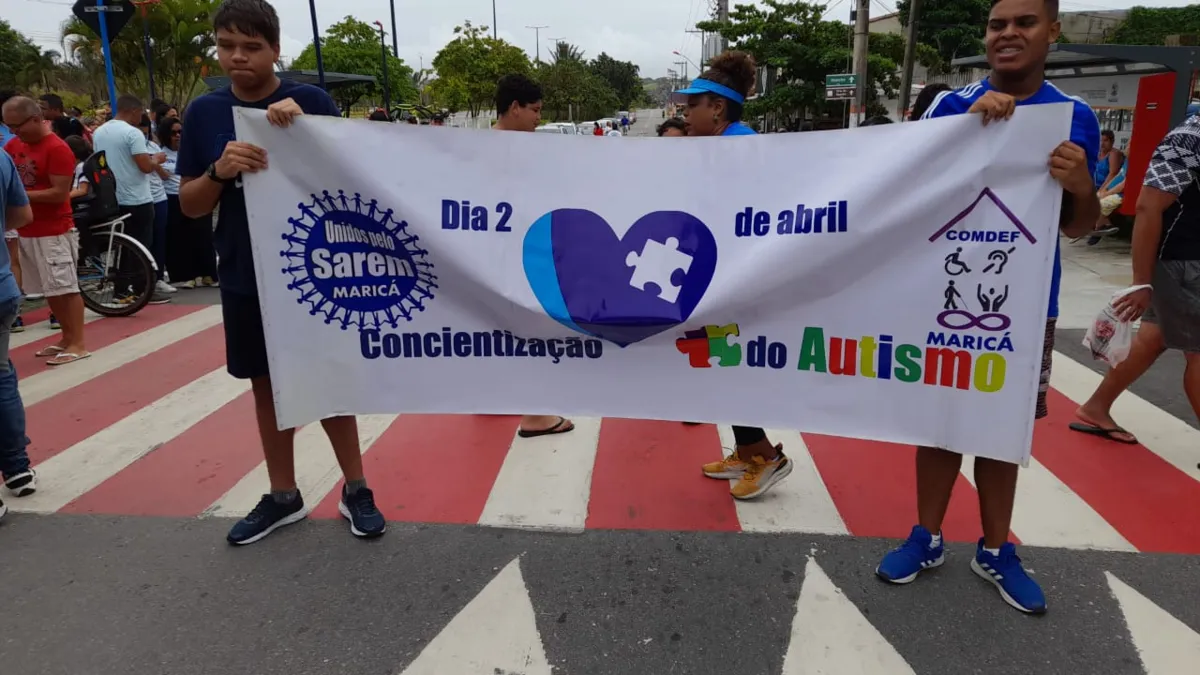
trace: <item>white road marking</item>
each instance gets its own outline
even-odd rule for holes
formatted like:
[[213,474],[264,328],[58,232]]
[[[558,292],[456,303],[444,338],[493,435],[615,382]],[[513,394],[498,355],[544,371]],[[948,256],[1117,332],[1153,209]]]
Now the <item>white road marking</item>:
[[1119,603],[1133,642],[1147,675],[1191,675],[1196,673],[1200,659],[1200,635],[1189,627],[1110,573],[1104,572],[1111,591]]
[[[28,325],[23,332],[10,334],[10,351],[47,337],[60,336],[62,331],[55,329],[51,329],[47,320]],[[105,317],[85,309],[85,325],[96,321]]]
[[915,675],[914,671],[898,652],[829,578],[811,556],[807,563],[787,651],[784,658],[782,675]]
[[[1073,549],[1085,549],[1136,552],[1136,548],[1082,498],[1059,479],[1035,458],[1031,458],[1029,466],[1020,471],[1011,527],[1013,533],[1026,545]],[[961,472],[974,485],[974,457],[964,456]]]
[[574,532],[581,532],[585,529],[593,470],[599,439],[601,420],[597,418],[572,418],[576,428],[569,433],[528,439],[515,436],[509,451],[499,472],[479,520],[480,525],[511,528]]
[[231,379],[223,367],[199,378],[37,465],[39,489],[35,494],[21,499],[14,509],[27,512],[48,513],[54,512],[91,490],[161,445],[176,437],[249,389],[249,381]]
[[464,607],[400,675],[465,675],[501,673],[528,675],[552,675],[537,626],[535,614],[517,558],[510,563],[474,598]]
[[[1113,406],[1112,413],[1117,423],[1136,436],[1141,444],[1178,469],[1195,480],[1200,481],[1200,471],[1197,467],[1197,450],[1200,446],[1200,432],[1184,422],[1131,392],[1126,392],[1119,397]],[[1102,380],[1102,376],[1062,354],[1055,351],[1051,386],[1078,404],[1085,402],[1093,393]]]
[[[317,506],[341,479],[342,475],[331,445],[320,423],[312,423],[296,431],[294,442],[295,472],[297,484],[307,508],[311,509]],[[205,511],[203,515],[210,516],[242,518],[255,507],[269,487],[265,460],[248,473],[232,488]],[[361,450],[364,454],[399,415],[363,415],[357,417]]]
[[24,405],[28,407],[141,358],[222,322],[222,310],[218,304],[157,326],[93,352],[91,357],[65,367],[52,368],[19,381],[19,386]]
[[[771,443],[782,443],[785,453],[794,466],[791,474],[759,498],[751,501],[736,500],[735,505],[743,532],[777,533],[782,532],[797,532],[848,535],[848,530],[799,432],[769,428],[767,435]],[[731,426],[719,425],[718,430],[723,448],[731,451],[736,447]]]

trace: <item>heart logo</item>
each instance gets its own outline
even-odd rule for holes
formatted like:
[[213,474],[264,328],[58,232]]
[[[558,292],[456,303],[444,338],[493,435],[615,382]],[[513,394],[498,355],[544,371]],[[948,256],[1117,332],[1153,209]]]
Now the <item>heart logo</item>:
[[602,339],[624,347],[675,327],[688,319],[703,297],[715,273],[718,249],[714,236],[703,222],[690,214],[674,211],[652,212],[640,218],[623,237],[618,237],[603,217],[584,209],[559,209],[541,216],[528,230],[523,243],[523,268],[533,291],[548,315],[575,331]]

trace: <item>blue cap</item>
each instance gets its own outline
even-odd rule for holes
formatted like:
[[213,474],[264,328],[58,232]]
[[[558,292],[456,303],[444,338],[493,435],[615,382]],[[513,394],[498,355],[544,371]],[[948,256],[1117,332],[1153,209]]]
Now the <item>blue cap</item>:
[[699,78],[692,81],[688,87],[677,91],[672,94],[672,101],[678,103],[685,103],[688,96],[704,94],[716,94],[739,104],[743,104],[745,100],[744,96],[725,86],[709,80]]

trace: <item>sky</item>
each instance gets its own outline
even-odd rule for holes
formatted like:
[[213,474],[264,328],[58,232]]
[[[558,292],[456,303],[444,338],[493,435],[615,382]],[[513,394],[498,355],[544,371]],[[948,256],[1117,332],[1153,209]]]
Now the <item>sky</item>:
[[[671,52],[680,51],[694,63],[701,60],[700,37],[684,32],[708,16],[710,0],[495,0],[499,37],[525,49],[533,57],[538,41],[531,26],[547,26],[540,30],[541,55],[545,57],[557,38],[579,46],[590,59],[603,51],[617,59],[638,63],[644,77],[662,77],[680,58]],[[454,27],[469,19],[474,24],[492,25],[492,0],[394,0],[400,57],[414,68],[427,67],[440,48],[452,39]],[[71,12],[72,0],[0,0],[0,16],[40,46],[61,51],[58,28]],[[281,46],[284,57],[295,58],[313,38],[308,2],[304,0],[273,0],[282,24]],[[391,39],[389,0],[315,0],[321,30],[349,15],[366,22],[383,21]],[[1185,6],[1198,0],[1061,0],[1062,11],[1082,11],[1126,8],[1135,4],[1158,7]],[[829,0],[827,19],[846,20],[855,0]],[[871,0],[872,16],[894,11],[895,0]],[[136,25],[125,28],[120,39],[137,38]]]

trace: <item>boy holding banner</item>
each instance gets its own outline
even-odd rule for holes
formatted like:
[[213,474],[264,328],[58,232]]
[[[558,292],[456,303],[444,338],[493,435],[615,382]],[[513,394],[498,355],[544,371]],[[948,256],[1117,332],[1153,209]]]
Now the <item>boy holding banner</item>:
[[[981,114],[983,123],[1010,118],[1016,106],[1055,103],[1074,103],[1070,140],[1059,145],[1048,160],[1049,170],[1065,191],[1060,229],[1069,238],[1090,232],[1101,212],[1092,177],[1099,152],[1100,132],[1096,115],[1084,101],[1067,95],[1045,79],[1044,72],[1050,45],[1059,37],[1058,0],[993,0],[985,37],[991,74],[985,79],[960,90],[940,93],[921,119],[960,114]],[[975,482],[978,491],[983,532],[970,568],[979,576],[996,586],[1005,602],[1024,613],[1044,614],[1046,603],[1042,588],[1026,573],[1012,543],[1008,541],[1019,467],[1002,461],[975,458]],[[920,572],[940,566],[945,561],[941,528],[961,466],[962,455],[941,449],[920,447],[916,456],[918,522],[905,543],[885,556],[875,572],[888,583],[905,584],[914,581]],[[1043,352],[1042,373],[1035,414],[1038,419],[1047,416],[1046,395],[1049,385],[1061,268],[1056,247]]]
[[[228,372],[235,378],[251,380],[259,432],[271,487],[250,514],[233,526],[226,539],[233,545],[256,543],[278,528],[302,520],[307,513],[295,479],[294,429],[278,430],[241,175],[268,169],[268,159],[263,149],[235,140],[233,113],[235,107],[266,109],[269,122],[284,127],[301,114],[341,116],[336,104],[326,92],[310,85],[280,80],[273,69],[280,52],[278,15],[265,0],[224,0],[212,18],[219,62],[231,84],[198,98],[187,108],[177,162],[177,174],[181,177],[179,199],[182,214],[192,218],[206,217],[220,206],[215,242],[218,253]],[[321,421],[346,480],[338,507],[356,537],[375,537],[385,533],[385,521],[364,478],[356,419],[352,417],[332,417]]]

